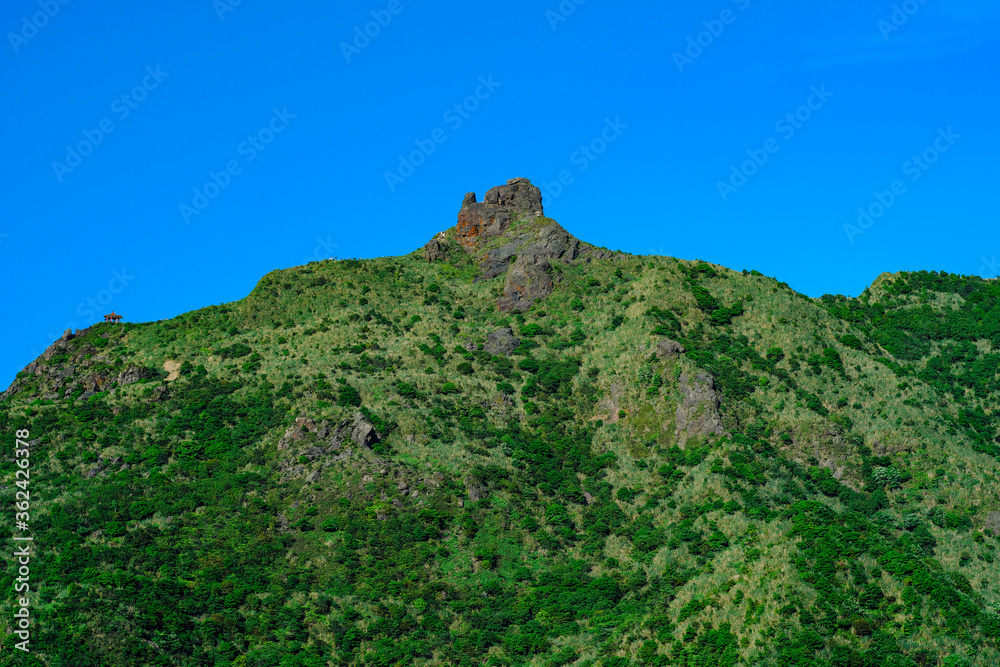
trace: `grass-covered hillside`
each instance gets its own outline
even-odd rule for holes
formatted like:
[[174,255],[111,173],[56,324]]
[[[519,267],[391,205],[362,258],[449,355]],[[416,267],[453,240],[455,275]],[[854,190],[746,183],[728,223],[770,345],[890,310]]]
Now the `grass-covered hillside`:
[[[154,323],[95,326],[55,345],[21,374],[0,401],[0,424],[6,439],[2,488],[9,507],[25,486],[30,492],[30,528],[16,530],[13,509],[2,519],[8,534],[32,536],[30,655],[15,649],[16,559],[5,550],[2,665],[93,667],[155,666],[512,665],[599,667],[781,665],[800,667],[997,666],[1000,662],[1000,450],[996,412],[1000,400],[1000,284],[937,272],[884,275],[859,297],[810,299],[769,276],[693,261],[615,253],[585,244],[544,254],[542,241],[524,236],[501,257],[495,229],[480,248],[455,241],[455,227],[408,256],[320,262],[267,274],[247,298]],[[15,487],[14,436],[19,429],[30,432],[30,483]]]

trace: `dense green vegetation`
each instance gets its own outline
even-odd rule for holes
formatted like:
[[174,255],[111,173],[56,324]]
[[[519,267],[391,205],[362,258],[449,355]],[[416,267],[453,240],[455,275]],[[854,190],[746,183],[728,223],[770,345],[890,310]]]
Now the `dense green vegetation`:
[[[813,301],[756,272],[735,272],[703,262],[628,256],[560,266],[557,291],[522,314],[497,312],[498,280],[483,282],[465,254],[429,264],[416,253],[405,257],[321,262],[266,275],[247,299],[146,325],[95,325],[22,374],[0,405],[2,432],[31,431],[33,653],[24,656],[7,634],[0,664],[71,666],[517,665],[597,667],[686,666],[904,667],[1000,663],[1000,583],[995,575],[1000,517],[1000,454],[995,413],[1000,397],[1000,287],[991,281],[928,272],[884,276],[857,299],[828,296]],[[520,342],[510,356],[486,351],[487,336],[508,325]],[[9,553],[1,584],[12,591],[15,569]],[[359,422],[378,432],[372,443],[355,439]],[[2,463],[5,479],[13,479],[14,462]],[[684,347],[664,352],[664,338]]]

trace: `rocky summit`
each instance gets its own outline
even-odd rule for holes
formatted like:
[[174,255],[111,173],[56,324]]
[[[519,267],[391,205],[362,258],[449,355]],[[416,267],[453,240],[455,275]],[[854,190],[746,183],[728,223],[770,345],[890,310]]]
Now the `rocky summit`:
[[466,194],[459,212],[456,226],[438,235],[424,247],[424,257],[430,261],[446,259],[446,244],[451,241],[475,258],[482,272],[481,277],[486,280],[505,275],[503,294],[497,301],[498,308],[505,312],[516,310],[524,313],[537,301],[549,295],[561,277],[552,270],[553,263],[588,262],[609,257],[610,253],[582,243],[556,222],[544,216],[541,191],[526,178],[516,178],[487,191],[483,203],[478,203],[475,192]]
[[[10,437],[3,486],[11,505],[30,495],[32,653],[20,657],[9,619],[0,665],[221,666],[800,667],[994,667],[1000,663],[1000,282],[931,271],[882,274],[859,297],[801,295],[776,278],[701,261],[613,252],[579,240],[544,213],[540,190],[520,177],[463,201],[453,225],[407,256],[315,262],[266,274],[245,298],[152,323],[100,324],[61,336],[0,395],[0,426]],[[9,551],[2,584],[12,590],[21,565]],[[7,595],[4,618],[26,607]],[[3,516],[11,535],[17,532],[13,510]]]

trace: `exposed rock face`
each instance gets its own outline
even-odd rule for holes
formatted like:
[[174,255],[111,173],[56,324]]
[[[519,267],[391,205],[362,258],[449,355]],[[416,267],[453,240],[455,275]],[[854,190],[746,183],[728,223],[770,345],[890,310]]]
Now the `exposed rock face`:
[[711,435],[722,435],[724,431],[719,413],[720,400],[715,390],[712,377],[704,373],[697,373],[693,377],[683,373],[680,378],[680,388],[683,398],[676,411],[676,435],[682,448],[690,437],[705,437]]
[[[278,443],[278,450],[288,449],[290,445],[306,440],[309,434],[315,434],[319,440],[327,442],[328,446],[325,450],[328,454],[339,451],[344,443],[349,441],[359,446],[370,449],[372,445],[381,441],[381,437],[377,432],[373,424],[366,419],[362,413],[357,412],[352,419],[343,420],[336,427],[331,428],[330,423],[325,420],[317,425],[314,420],[304,416],[297,418],[294,424],[288,427]],[[311,447],[303,454],[314,458],[324,451],[317,447]]]
[[992,512],[988,514],[986,529],[992,532],[995,536],[1000,536],[1000,512]]
[[425,245],[423,249],[425,259],[429,262],[444,260],[448,258],[448,247],[447,236],[445,232],[441,232]]
[[514,332],[509,326],[490,333],[483,349],[493,355],[499,355],[508,356],[514,352],[520,344],[520,340],[514,336]]
[[514,221],[526,218],[537,218],[543,215],[541,191],[526,178],[515,178],[508,181],[506,185],[492,188],[485,194],[483,203],[478,203],[475,193],[466,194],[459,213],[457,231],[458,241],[468,250],[478,249],[487,239],[502,235]]
[[488,496],[488,491],[484,484],[480,480],[475,477],[470,475],[464,479],[470,502],[477,502]]
[[152,378],[154,376],[152,370],[139,366],[131,366],[120,373],[117,379],[118,386],[124,386],[135,383],[142,379]]
[[662,339],[657,343],[656,354],[657,358],[661,361],[667,359],[675,358],[686,352],[686,349],[678,342],[668,339]]
[[503,296],[498,299],[498,308],[503,312],[514,310],[525,312],[537,301],[551,293],[560,280],[560,274],[552,269],[554,263],[589,262],[621,256],[582,243],[553,220],[544,217],[541,191],[526,178],[513,178],[504,185],[495,187],[487,191],[482,202],[477,201],[476,193],[466,193],[459,214],[453,240],[450,234],[441,233],[423,247],[423,257],[430,262],[446,259],[454,249],[454,241],[476,258],[482,273],[478,280],[487,280],[506,274]]
[[532,241],[516,249],[516,258],[508,271],[504,288],[504,295],[497,303],[501,311],[508,311],[516,308],[524,312],[535,301],[547,296],[554,290],[554,281],[551,269],[551,263],[557,261],[569,262],[578,256],[580,242],[554,221],[536,232]]

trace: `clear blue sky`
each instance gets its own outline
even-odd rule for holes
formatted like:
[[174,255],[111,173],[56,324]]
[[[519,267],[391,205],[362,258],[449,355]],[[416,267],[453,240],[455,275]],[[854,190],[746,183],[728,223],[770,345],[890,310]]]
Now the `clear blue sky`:
[[[912,14],[893,14],[893,2],[812,3],[752,0],[626,4],[595,0],[513,0],[502,3],[353,0],[335,3],[187,0],[171,3],[10,0],[0,15],[0,85],[3,89],[0,246],[5,324],[0,335],[0,386],[69,326],[84,327],[112,308],[133,321],[149,321],[240,298],[268,271],[334,255],[368,257],[407,253],[453,223],[463,197],[520,176],[542,183],[569,182],[546,190],[545,211],[583,240],[635,253],[652,252],[763,271],[812,296],[858,293],[882,271],[922,269],[991,274],[1000,249],[996,203],[1000,135],[996,129],[1000,11],[993,0],[908,0]],[[888,207],[856,230],[859,206],[879,213],[878,191]],[[398,160],[422,149],[412,170]]]

